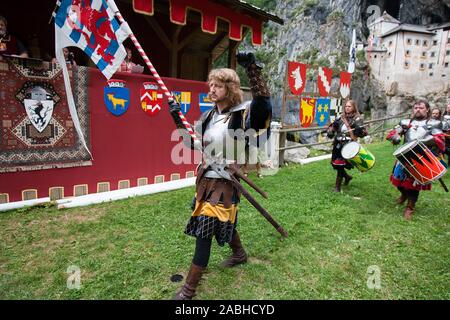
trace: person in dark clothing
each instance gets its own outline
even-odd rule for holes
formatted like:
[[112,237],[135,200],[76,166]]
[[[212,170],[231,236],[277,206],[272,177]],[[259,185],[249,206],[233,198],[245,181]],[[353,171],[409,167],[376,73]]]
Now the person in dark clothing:
[[350,181],[353,177],[347,173],[345,169],[352,169],[353,165],[343,158],[341,152],[344,145],[351,141],[356,141],[358,137],[363,137],[367,135],[367,131],[363,124],[363,121],[358,111],[356,103],[354,100],[348,100],[340,117],[338,117],[328,128],[327,135],[330,139],[334,137],[331,163],[332,167],[337,171],[336,181],[334,191],[337,192],[341,192],[341,186],[344,180],[344,185],[348,185]]
[[28,54],[26,49],[22,42],[16,37],[12,35],[8,32],[7,26],[7,22],[6,18],[0,15],[0,55],[13,55],[24,58],[28,58]]

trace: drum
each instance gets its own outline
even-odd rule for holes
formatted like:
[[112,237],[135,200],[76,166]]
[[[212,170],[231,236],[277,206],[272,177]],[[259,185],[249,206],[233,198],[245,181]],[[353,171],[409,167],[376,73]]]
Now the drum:
[[355,167],[362,172],[368,171],[374,166],[375,162],[375,158],[373,154],[357,142],[349,142],[343,146],[341,153],[343,158],[347,160],[351,164]]
[[414,140],[398,148],[393,154],[404,168],[415,180],[421,184],[425,184],[430,183],[440,178],[445,174],[446,170],[445,166],[440,161],[423,143],[417,140]]

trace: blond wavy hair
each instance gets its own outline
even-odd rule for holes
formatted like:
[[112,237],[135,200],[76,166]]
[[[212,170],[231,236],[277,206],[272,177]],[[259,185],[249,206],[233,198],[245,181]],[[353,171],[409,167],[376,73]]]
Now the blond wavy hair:
[[227,92],[226,99],[228,99],[230,103],[230,107],[238,105],[243,102],[243,93],[240,87],[240,80],[235,70],[227,68],[218,68],[220,69],[215,69],[210,72],[208,76],[208,83],[214,80],[225,85]]

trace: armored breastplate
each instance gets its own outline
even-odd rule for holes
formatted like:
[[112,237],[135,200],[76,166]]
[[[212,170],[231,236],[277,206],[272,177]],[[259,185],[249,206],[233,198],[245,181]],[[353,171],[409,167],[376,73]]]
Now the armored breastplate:
[[444,119],[443,122],[443,130],[446,131],[450,131],[450,115],[446,115],[442,118]]
[[[236,147],[235,149],[236,142],[233,137],[233,135],[229,128],[229,124],[231,117],[230,113],[219,114],[219,113],[215,111],[206,127],[203,137],[203,163],[206,168],[213,163],[218,167],[224,168],[227,163],[235,162],[236,158]],[[205,173],[205,177],[212,178],[222,178],[218,174],[209,167]]]
[[425,140],[430,138],[434,134],[442,133],[442,122],[437,120],[429,120],[425,119],[423,120],[412,120],[409,124],[408,128],[405,134],[405,142],[410,142],[414,140]]
[[203,144],[205,149],[210,150],[209,155],[214,156],[220,156],[221,153],[224,153],[223,147],[226,142],[226,138],[228,130],[228,126],[230,118],[230,114],[228,113],[220,114],[215,111],[206,127],[203,137]]

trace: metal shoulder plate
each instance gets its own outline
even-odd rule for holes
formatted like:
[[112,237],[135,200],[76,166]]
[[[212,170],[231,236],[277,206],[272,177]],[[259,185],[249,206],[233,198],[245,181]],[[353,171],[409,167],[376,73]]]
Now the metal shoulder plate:
[[402,119],[399,123],[400,126],[403,127],[408,127],[410,123],[410,119]]
[[436,134],[443,133],[442,128],[443,130],[443,126],[442,121],[433,119],[430,119],[427,123],[427,127],[431,132],[432,135]]

